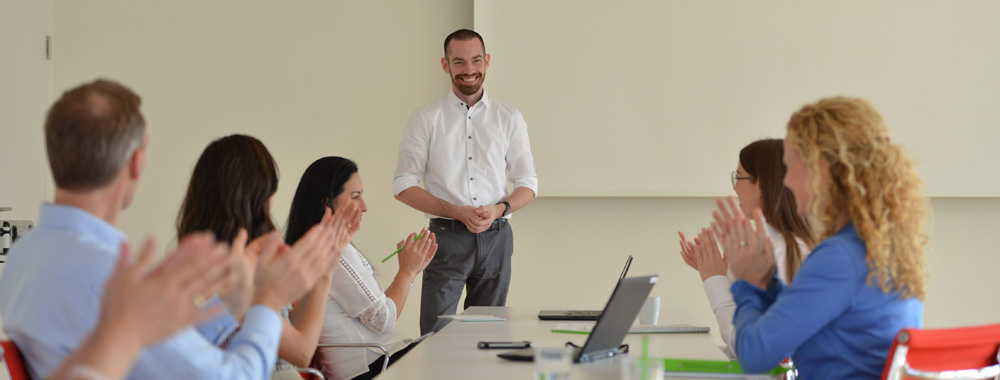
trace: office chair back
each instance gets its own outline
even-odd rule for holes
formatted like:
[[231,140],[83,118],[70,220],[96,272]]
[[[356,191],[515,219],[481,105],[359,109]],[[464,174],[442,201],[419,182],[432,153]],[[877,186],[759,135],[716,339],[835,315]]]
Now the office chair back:
[[13,342],[9,340],[2,340],[0,343],[0,364],[7,372],[9,379],[14,380],[29,380],[24,360],[19,351]]
[[1000,379],[1000,354],[997,349],[1000,345],[1000,324],[983,326],[945,329],[904,329],[899,332],[890,351],[883,375],[883,380],[922,379]]

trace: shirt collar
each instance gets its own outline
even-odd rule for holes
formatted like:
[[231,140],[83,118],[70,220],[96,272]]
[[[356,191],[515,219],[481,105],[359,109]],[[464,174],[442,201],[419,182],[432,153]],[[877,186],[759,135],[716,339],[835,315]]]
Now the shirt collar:
[[126,236],[114,226],[99,218],[77,207],[48,203],[44,203],[41,207],[39,217],[39,227],[47,227],[75,231],[89,238],[98,243],[106,245],[116,250],[122,241],[126,241]]
[[[466,103],[456,96],[453,89],[449,89],[449,90],[446,96],[446,104],[453,106],[463,105]],[[483,95],[480,101],[476,103],[477,105],[481,103],[484,107],[489,108],[492,99],[488,95],[484,88]]]

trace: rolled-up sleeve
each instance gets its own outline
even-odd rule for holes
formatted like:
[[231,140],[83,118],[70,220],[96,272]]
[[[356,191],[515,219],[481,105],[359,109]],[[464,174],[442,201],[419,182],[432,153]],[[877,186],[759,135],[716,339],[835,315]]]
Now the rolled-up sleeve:
[[397,164],[393,181],[393,191],[395,197],[403,191],[411,187],[418,186],[423,179],[428,159],[429,141],[429,134],[428,125],[418,109],[411,117],[406,126],[402,140],[399,146]]
[[506,159],[508,174],[508,181],[514,184],[514,188],[523,187],[527,188],[533,191],[536,197],[538,194],[538,180],[533,161],[533,156],[531,152],[529,136],[527,130],[527,125],[520,112],[516,111],[512,120],[514,124],[510,141],[510,145],[505,158]]

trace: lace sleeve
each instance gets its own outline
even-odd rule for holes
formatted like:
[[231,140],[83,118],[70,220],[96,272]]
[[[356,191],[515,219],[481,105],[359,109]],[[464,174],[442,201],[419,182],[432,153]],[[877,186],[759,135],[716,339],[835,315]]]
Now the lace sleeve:
[[393,300],[387,297],[382,297],[380,300],[364,311],[358,316],[359,320],[367,327],[371,330],[381,335],[391,334],[393,332],[396,319],[396,308]]

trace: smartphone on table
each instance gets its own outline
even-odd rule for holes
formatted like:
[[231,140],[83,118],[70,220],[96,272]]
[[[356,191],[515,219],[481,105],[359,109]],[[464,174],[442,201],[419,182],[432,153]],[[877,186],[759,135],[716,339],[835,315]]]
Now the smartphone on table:
[[528,348],[533,346],[532,342],[528,341],[481,341],[477,344],[479,349],[513,349]]

